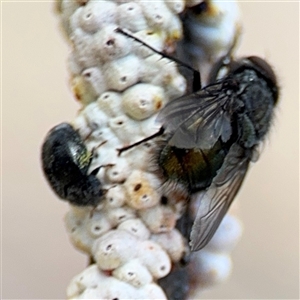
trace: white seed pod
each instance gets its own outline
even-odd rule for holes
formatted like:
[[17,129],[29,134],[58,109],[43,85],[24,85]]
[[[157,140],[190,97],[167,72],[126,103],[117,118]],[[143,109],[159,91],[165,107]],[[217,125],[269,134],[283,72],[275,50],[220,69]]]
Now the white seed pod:
[[85,299],[134,299],[140,294],[138,289],[137,289],[133,286],[125,282],[121,281],[114,277],[110,275],[107,279],[102,282],[98,284],[97,289],[95,290],[97,294],[92,298],[88,297],[83,298]]
[[145,223],[152,233],[160,233],[167,232],[171,230],[175,227],[176,222],[176,218],[174,212],[174,211],[170,206],[158,205],[151,208],[139,210],[139,215],[143,221]]
[[132,140],[134,136],[136,141],[137,141],[143,138],[145,138],[144,137],[139,126],[137,126],[137,123],[126,115],[125,114],[114,118],[111,118],[108,123],[108,124],[111,129],[120,140],[123,144],[128,145],[132,143]]
[[96,100],[98,96],[106,90],[106,86],[105,79],[102,74],[99,68],[94,67],[83,70],[81,74],[72,78],[71,83],[73,92],[78,100],[84,104],[88,104]]
[[142,84],[137,84],[129,88],[124,92],[122,100],[122,106],[126,114],[134,119],[138,120],[142,120],[147,118],[158,112],[160,108],[164,105],[164,100],[165,98],[163,89],[157,86],[146,84],[140,83]]
[[152,54],[145,59],[144,62],[144,67],[142,75],[141,73],[141,78],[143,82],[146,82],[155,84],[155,83],[160,81],[160,84],[164,85],[164,80],[165,69],[167,65],[173,63],[168,59],[163,57],[159,54],[153,54],[153,51]]
[[124,182],[129,175],[131,171],[131,169],[126,159],[122,157],[116,157],[116,158],[112,165],[106,168],[105,171],[105,177],[109,182],[114,183],[120,183]]
[[87,121],[88,126],[94,131],[97,130],[101,130],[106,127],[107,121],[108,123],[108,118],[105,113],[102,112],[99,108],[97,103],[95,102],[93,102],[86,106],[82,112],[82,113],[85,117]]
[[71,41],[73,45],[72,59],[73,63],[76,61],[77,67],[80,71],[80,73],[83,69],[93,67],[98,65],[98,61],[96,57],[95,58],[95,53],[96,53],[94,45],[95,41],[94,42],[95,37],[92,35],[87,34],[83,31],[80,29],[75,29],[77,30],[73,31],[71,37]]
[[119,185],[115,185],[109,189],[108,190],[106,194],[105,201],[105,209],[114,208],[120,207],[124,205],[126,200],[125,190],[124,190],[123,186]]
[[66,1],[61,0],[55,2],[60,4],[58,5],[57,3],[56,10],[58,14],[59,12],[60,16],[60,22],[61,28],[64,33],[66,36],[66,37],[70,36],[70,35],[72,31],[70,27],[70,18],[74,13],[80,6],[80,3],[77,1]]
[[[155,140],[151,140],[134,147],[125,151],[120,154],[119,150],[123,149],[122,148],[134,143],[155,133],[159,130],[161,126],[156,120],[158,116],[154,115],[144,120],[137,122],[131,118],[125,115],[113,118],[109,121],[109,125],[119,139],[119,144],[114,145],[116,150],[117,150],[118,156],[126,159],[130,164],[132,170],[136,169],[141,171],[145,170],[147,172],[156,172],[158,167],[149,166],[149,161],[153,158],[153,154],[157,145]],[[130,130],[130,132],[126,132],[126,130]],[[123,144],[119,145],[121,141]]]
[[159,184],[159,182],[155,176],[149,173],[142,172],[137,170],[133,170],[127,179],[124,185],[127,195],[127,199],[126,203],[131,207],[135,209],[143,209],[155,206],[160,200],[160,196],[156,190],[156,189]]
[[136,287],[141,287],[152,282],[153,280],[151,273],[148,270],[138,259],[133,259],[113,271],[113,276]]
[[70,18],[70,26],[71,32],[73,32],[77,29],[82,29],[83,31],[83,28],[80,28],[80,21],[82,13],[84,9],[82,6],[76,9]]
[[140,3],[144,14],[147,20],[147,23],[152,27],[160,29],[166,29],[170,23],[171,18],[176,16],[173,16],[168,8],[163,1],[148,2],[142,1]]
[[229,253],[234,249],[242,234],[243,228],[240,220],[236,217],[230,214],[226,214],[221,223],[219,227],[211,240],[204,249],[206,250],[220,253],[225,252]]
[[84,209],[73,206],[71,210],[66,214],[65,219],[66,227],[69,233],[70,238],[75,247],[82,251],[90,254],[92,246],[95,240],[102,235],[110,230],[112,227],[107,216],[103,212],[101,207],[104,203],[100,203],[97,209],[89,207]]
[[66,227],[69,232],[74,232],[82,227],[82,224],[84,224],[89,213],[90,209],[89,207],[81,207],[70,205],[70,209],[65,216],[65,221]]
[[176,75],[171,77],[168,83],[165,87],[165,90],[166,98],[171,99],[177,98],[185,94],[187,86],[187,84],[185,78],[179,74],[176,77]]
[[139,246],[139,242],[136,237],[135,237],[126,231],[120,230],[112,230],[101,237],[94,243],[92,251],[93,251],[93,257],[96,262],[98,266],[101,270],[113,270],[121,266],[130,260],[136,257]]
[[73,300],[86,299],[98,299],[99,292],[98,289],[92,288],[88,288],[86,289],[79,295],[75,297],[71,297],[67,299],[69,300]]
[[138,57],[134,55],[129,55],[124,57],[123,57],[108,63],[104,67],[104,72],[107,84],[108,89],[119,91],[123,91],[130,86],[138,82],[141,70],[141,63]]
[[85,227],[88,231],[88,232],[91,236],[91,237],[95,239],[101,236],[105,233],[109,231],[112,227],[106,215],[101,211],[95,211],[92,216],[88,219]]
[[[156,146],[157,146],[153,141],[149,141],[149,142],[144,143],[129,150],[121,153],[122,156],[132,163],[130,165],[133,170],[138,169],[136,170],[140,170],[144,172],[148,172],[150,170],[149,167],[149,162],[153,156],[153,152]],[[144,135],[142,136],[146,136],[148,135]]]
[[173,229],[172,231],[166,233],[154,234],[151,236],[151,240],[155,241],[157,243],[168,253],[170,257],[173,262],[177,262],[181,260],[184,255],[186,251],[186,244],[183,237],[177,229]]
[[72,78],[71,79],[71,88],[73,93],[78,101],[84,105],[86,105],[94,101],[96,96],[93,90],[89,91],[89,89],[88,89],[85,81],[82,76],[76,76]]
[[[119,158],[117,157],[117,153],[113,150],[111,146],[108,142],[104,144],[97,145],[95,140],[95,143],[93,143],[89,142],[89,145],[94,145],[94,147],[89,150],[93,153],[93,156],[91,164],[89,168],[88,174],[92,173],[95,169],[100,168],[97,173],[96,176],[101,183],[103,188],[108,189],[115,185],[107,180],[107,175],[106,173],[108,169],[112,168],[114,164]],[[104,206],[104,204],[106,203],[102,202]]]
[[105,81],[103,75],[101,71],[98,67],[92,67],[94,68],[89,68],[84,70],[81,75],[82,75],[86,82],[90,84],[90,87],[94,92],[97,97],[106,90],[106,86]]
[[83,252],[89,255],[91,254],[91,246],[94,240],[89,236],[87,235],[85,231],[83,233],[81,229],[81,227],[77,232],[77,230],[73,232],[69,235],[70,239],[70,240],[75,248],[82,252]]
[[119,280],[111,276],[100,282],[94,287],[88,288],[81,294],[77,297],[73,298],[67,298],[71,300],[84,299],[88,300],[93,299],[158,299],[162,300],[166,298],[162,290],[155,284],[150,284],[142,288],[137,288],[132,285]]
[[133,32],[135,32],[143,30],[147,28],[147,24],[141,8],[139,4],[134,2],[129,2],[131,3],[125,3],[118,6],[117,11],[117,16],[119,23],[120,28],[125,28]]
[[76,211],[74,214],[74,210],[70,210],[65,216],[65,220],[66,228],[69,234],[70,239],[73,245],[79,250],[86,253],[90,254],[91,247],[94,241],[94,239],[91,235],[86,232],[88,231],[84,227],[90,214],[87,210],[84,211],[84,215],[80,217],[76,216]]
[[87,217],[91,209],[90,207],[84,207],[72,205],[70,203],[69,209],[70,207],[70,209],[69,213],[73,216],[75,221],[79,224],[79,223],[81,224]]
[[83,140],[85,140],[91,133],[91,128],[88,126],[87,121],[84,115],[80,113],[76,116],[76,117],[72,123],[73,127],[78,131]]
[[165,294],[161,288],[156,284],[152,283],[150,283],[140,288],[141,294],[145,296],[144,297],[143,299],[152,299],[167,300],[167,298]]
[[138,258],[148,269],[155,279],[157,279],[161,278],[165,276],[170,272],[171,268],[171,262],[169,257],[163,249],[156,243],[148,240],[149,241],[144,241],[140,243],[138,251]]
[[85,290],[96,286],[108,277],[105,273],[101,272],[98,268],[97,265],[93,264],[85,269],[85,270],[73,278],[69,285],[67,289],[67,298],[70,299],[77,297],[85,291]]
[[[138,123],[141,131],[142,133],[142,135],[147,136],[145,137],[152,135],[158,131],[159,131],[162,125],[157,121],[157,116],[156,114],[146,119],[142,120]],[[153,144],[153,140],[146,141],[148,142],[143,143],[144,145],[148,143],[149,145],[146,147],[150,146],[150,144]],[[165,100],[167,100],[167,97],[165,97]]]
[[129,232],[136,237],[141,240],[145,240],[149,239],[150,235],[150,232],[143,222],[139,219],[135,218],[137,219],[130,219],[123,222],[118,226],[118,229],[123,230],[125,230]]
[[[83,70],[84,68],[80,64],[78,60],[76,51],[73,50],[69,55],[67,61],[67,68],[71,75],[71,78],[75,77],[75,75],[79,75]],[[88,65],[93,65],[93,63],[89,63]]]
[[236,43],[241,31],[240,16],[237,1],[221,1],[211,0],[209,1],[205,1],[206,9],[201,10],[200,14],[196,14],[192,9],[191,11],[187,10],[185,20],[183,25],[188,39],[183,40],[182,47],[178,47],[178,53],[180,57],[188,59],[194,68],[200,70],[202,85],[204,86],[207,84],[212,65],[223,56],[231,52]]
[[[178,41],[182,38],[183,32],[181,20],[178,18],[171,18],[168,28],[166,28],[167,34],[168,34],[167,39],[171,41]],[[174,47],[175,46],[171,44],[169,47]],[[172,49],[174,48],[170,48]]]
[[125,56],[130,53],[131,49],[131,42],[128,38],[123,35],[117,33],[115,30],[117,27],[114,23],[114,25],[105,26],[105,27],[94,35],[94,44],[95,54],[97,58],[101,61],[106,62],[120,58]]
[[184,9],[185,5],[185,0],[177,0],[175,1],[165,1],[166,4],[169,8],[170,9],[175,13],[177,14],[181,13]]
[[[146,29],[147,30],[142,30],[132,34],[134,36],[153,48],[158,51],[163,51],[164,47],[164,43],[166,36],[163,32]],[[136,41],[132,41],[133,45],[133,50],[139,57],[144,58],[149,57],[147,56],[153,55],[153,51],[147,47]]]
[[101,94],[97,100],[98,106],[99,104],[99,109],[106,113],[109,117],[116,117],[122,114],[123,114],[122,107],[121,108],[122,97],[120,93],[107,91]]
[[[106,275],[98,269],[96,265],[92,265],[87,269],[80,274],[81,281],[77,278],[73,279],[72,284],[69,286],[67,295],[68,299],[131,299],[135,299],[138,294],[138,296],[143,295],[138,289],[131,285],[121,281],[111,276]],[[81,289],[76,286],[79,282]],[[89,284],[89,281],[94,284]],[[146,297],[141,297],[142,299]]]
[[[192,291],[201,286],[201,290],[206,289],[212,286],[220,283],[226,280],[231,273],[232,265],[231,259],[229,254],[222,254],[214,253],[204,250],[195,253],[190,264],[188,266],[191,276],[193,276],[193,281],[196,287],[189,289]],[[191,294],[188,298],[194,298]]]
[[114,227],[118,226],[118,225],[127,220],[133,219],[137,217],[136,216],[135,213],[133,209],[127,206],[122,206],[124,207],[120,207],[112,209],[112,208],[106,211],[106,215],[110,223]]
[[143,72],[141,75],[141,79],[145,82],[150,83],[154,85],[163,85],[166,89],[168,94],[173,95],[177,97],[185,93],[186,87],[186,81],[182,75],[177,71],[176,64],[168,59],[163,57],[158,54],[153,54],[145,59]]
[[[97,155],[101,158],[101,162],[105,162],[107,160],[103,159],[103,158],[107,156],[111,156],[111,160],[108,160],[105,164],[113,163],[112,162],[112,160],[114,156],[112,151],[114,146],[119,145],[119,140],[111,129],[107,127],[99,127],[98,129],[94,128],[94,129],[88,137],[92,144],[92,147],[87,147],[90,148],[94,147],[94,157],[97,157]],[[107,152],[103,151],[104,149],[109,151]],[[100,152],[101,149],[101,154]]]
[[103,27],[105,25],[111,23],[115,23],[116,17],[116,4],[110,1],[101,0],[103,1],[89,1],[86,6],[79,7],[72,17],[71,26],[74,31],[77,27],[81,27],[85,32],[93,34]]

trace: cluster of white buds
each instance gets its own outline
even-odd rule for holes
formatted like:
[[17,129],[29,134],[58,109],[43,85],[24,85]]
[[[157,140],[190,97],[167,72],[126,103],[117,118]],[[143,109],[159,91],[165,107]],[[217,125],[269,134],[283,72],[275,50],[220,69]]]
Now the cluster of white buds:
[[[72,89],[81,106],[78,115],[72,124],[79,133],[88,149],[93,155],[90,172],[100,167],[97,177],[105,191],[103,199],[97,207],[82,207],[72,206],[66,216],[66,226],[72,242],[75,247],[89,255],[93,263],[71,281],[67,291],[67,299],[168,299],[173,299],[171,295],[166,295],[162,288],[157,284],[158,280],[172,273],[172,267],[181,261],[188,251],[188,236],[183,236],[175,227],[185,209],[186,196],[180,189],[168,190],[163,189],[163,181],[157,170],[158,166],[153,166],[153,159],[158,147],[153,139],[120,154],[119,150],[155,133],[161,125],[156,123],[157,114],[166,103],[184,94],[186,90],[186,79],[180,74],[174,62],[154,52],[137,41],[117,31],[117,27],[133,35],[159,51],[172,51],[183,34],[182,24],[179,16],[188,7],[194,6],[204,1],[164,0],[151,1],[93,0],[57,0],[57,11],[61,21],[61,25],[73,48],[68,61]],[[225,279],[231,270],[230,252],[241,234],[241,225],[235,217],[228,215],[224,220],[214,238],[206,248],[192,257],[193,263],[189,265],[188,270],[192,275],[190,295],[195,295],[209,286]],[[210,51],[227,52],[233,42],[233,34],[224,41],[224,26],[233,31],[230,13],[227,18],[217,19],[213,27],[219,30],[220,43],[216,46],[212,45]],[[201,48],[210,38],[209,34],[198,42]],[[201,29],[202,23],[193,24]],[[218,3],[213,6],[218,9]]]
[[192,66],[200,71],[202,84],[204,87],[209,81],[209,74],[213,65],[222,57],[231,53],[234,49],[239,39],[241,32],[241,25],[240,14],[237,1],[201,0],[188,0],[186,13],[183,20],[185,35],[178,47],[180,58],[188,60]]

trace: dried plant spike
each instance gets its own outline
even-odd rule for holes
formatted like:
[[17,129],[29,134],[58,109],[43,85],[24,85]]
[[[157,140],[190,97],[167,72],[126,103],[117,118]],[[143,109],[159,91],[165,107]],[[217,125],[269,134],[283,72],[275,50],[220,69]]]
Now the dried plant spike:
[[[80,108],[72,124],[82,139],[88,151],[92,153],[88,174],[93,174],[101,184],[103,197],[98,205],[88,205],[84,207],[71,206],[65,218],[66,228],[71,241],[76,248],[91,257],[94,264],[89,266],[72,280],[67,290],[67,299],[176,299],[157,282],[173,272],[187,256],[188,237],[175,227],[185,211],[187,195],[180,186],[165,188],[163,179],[154,161],[154,154],[159,150],[157,140],[150,140],[127,151],[118,151],[159,131],[158,113],[167,103],[185,94],[189,83],[179,71],[177,63],[167,58],[177,50],[187,51],[185,57],[192,56],[189,65],[195,59],[202,59],[201,66],[211,66],[218,57],[234,43],[237,16],[217,1],[205,1],[215,9],[225,13],[224,18],[216,18],[213,27],[221,44],[216,43],[211,36],[204,34],[200,42],[193,37],[190,41],[194,49],[209,49],[214,57],[194,55],[181,40],[185,29],[193,30],[202,26],[203,19],[191,22],[179,17],[190,13],[192,6],[200,4],[198,0],[117,1],[103,0],[57,0],[56,9],[62,28],[71,48],[68,64],[71,88]],[[221,281],[230,270],[230,252],[239,237],[239,223],[234,217],[228,221],[230,229],[220,229],[230,239],[222,238],[222,232],[208,246],[204,254],[197,258],[192,271],[200,275],[195,277],[195,282],[209,274],[207,284],[198,286],[201,290]],[[155,49],[154,50],[119,32],[117,28],[129,33]],[[170,290],[176,290],[175,282],[170,284]],[[190,270],[186,266],[181,274],[186,274]],[[157,51],[165,52],[168,56],[160,55]],[[211,270],[216,272],[214,276],[209,275]],[[206,20],[215,18],[209,14]],[[229,31],[223,29],[228,25]]]
[[208,79],[213,63],[225,55],[231,55],[239,39],[241,31],[241,22],[238,1],[198,0],[187,0],[187,11],[183,21],[183,25],[187,39],[183,39],[180,47],[178,48],[180,52],[180,57],[191,62],[192,66],[200,71],[201,75],[202,85],[204,86],[208,84]]
[[113,271],[113,275],[117,278],[121,280],[129,283],[136,287],[141,287],[152,282],[153,281],[153,277],[152,276],[146,267],[137,259],[136,260],[132,260],[118,268]]

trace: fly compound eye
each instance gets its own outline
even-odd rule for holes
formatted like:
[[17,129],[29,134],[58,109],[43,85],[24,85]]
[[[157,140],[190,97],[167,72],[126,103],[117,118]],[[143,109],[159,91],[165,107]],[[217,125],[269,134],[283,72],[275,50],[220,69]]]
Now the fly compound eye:
[[262,76],[263,76],[268,83],[270,87],[272,90],[274,98],[274,104],[276,104],[278,99],[278,92],[277,79],[275,74],[270,64],[263,59],[259,57],[255,56],[251,56],[246,59],[251,63],[251,64],[253,68],[254,69]]

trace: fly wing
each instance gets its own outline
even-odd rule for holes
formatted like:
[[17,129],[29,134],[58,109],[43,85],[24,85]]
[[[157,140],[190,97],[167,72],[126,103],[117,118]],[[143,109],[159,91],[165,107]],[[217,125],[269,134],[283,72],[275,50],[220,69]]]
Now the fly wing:
[[183,149],[189,149],[194,148],[207,149],[211,148],[220,137],[225,142],[229,139],[232,133],[231,124],[230,104],[229,97],[222,89],[222,83],[217,83],[206,88],[196,93],[176,99],[165,106],[157,118],[163,125],[166,131],[171,133],[171,137],[167,143],[171,146]]
[[191,232],[190,239],[191,250],[196,251],[202,249],[210,240],[213,236],[239,190],[244,179],[248,168],[249,162],[251,157],[245,153],[244,149],[236,144],[234,144],[231,148],[225,160],[223,165],[207,191],[202,193],[198,210]]

